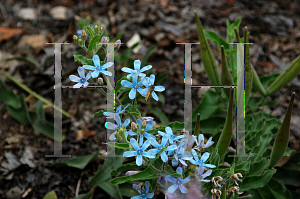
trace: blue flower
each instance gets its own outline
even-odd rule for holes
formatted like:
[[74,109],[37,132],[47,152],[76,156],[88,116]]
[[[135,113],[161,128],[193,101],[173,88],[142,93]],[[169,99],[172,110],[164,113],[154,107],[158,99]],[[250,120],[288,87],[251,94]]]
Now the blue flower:
[[85,76],[84,69],[82,67],[78,67],[78,73],[80,77],[74,75],[70,75],[69,78],[71,81],[76,82],[78,83],[74,85],[73,88],[79,88],[83,86],[84,87],[88,86],[89,82],[87,82],[88,78],[89,80],[91,76],[91,72],[88,73],[86,77]]
[[177,136],[173,135],[173,132],[171,128],[167,126],[165,129],[166,133],[166,134],[160,131],[157,132],[162,136],[166,136],[167,135],[169,139],[170,144],[174,144],[174,142],[179,140],[180,139],[186,137],[183,135]]
[[[134,70],[138,71],[137,72],[138,76],[143,77],[147,76],[145,75],[147,74],[141,73],[152,68],[152,66],[150,65],[148,65],[144,67],[141,69],[140,70],[141,62],[140,60],[135,60],[134,63]],[[129,73],[131,74],[127,75],[128,80],[132,75],[133,69],[131,69],[127,67],[123,67],[121,70],[124,72]]]
[[142,81],[138,82],[138,75],[136,70],[135,69],[132,73],[132,78],[133,76],[132,83],[126,80],[122,80],[121,83],[121,84],[123,87],[132,88],[130,92],[129,93],[129,97],[131,100],[135,98],[136,96],[136,91],[137,91],[141,94],[142,94],[142,90],[144,90],[140,87],[143,86]]
[[206,182],[210,182],[210,180],[206,180],[203,178],[207,178],[206,177],[211,175],[212,171],[211,169],[207,170],[204,174],[204,170],[207,169],[202,165],[203,166],[199,166],[197,177],[200,177],[200,181]]
[[[145,97],[147,94],[150,88],[150,87],[154,85],[155,77],[155,75],[153,74],[151,74],[150,77],[151,78],[147,77],[146,77],[141,80],[143,84],[143,85],[147,88],[143,89],[143,96]],[[165,87],[163,86],[155,86],[153,92],[152,90],[152,94],[151,94],[153,98],[157,101],[159,100],[159,99],[156,93],[155,92],[155,91],[160,92],[161,92],[165,90]]]
[[187,164],[183,161],[186,160],[190,160],[190,162],[192,158],[193,158],[191,153],[187,151],[185,151],[185,150],[187,146],[187,140],[185,140],[187,139],[183,140],[179,143],[178,147],[174,156],[174,159],[172,161],[172,165],[173,167],[178,165],[179,161],[184,165],[187,166]]
[[194,140],[195,140],[197,145],[196,148],[203,149],[210,147],[212,144],[213,146],[214,141],[213,143],[212,138],[211,136],[205,145],[204,142],[204,135],[202,134],[201,133],[198,137],[198,142],[196,138],[197,138],[197,137],[193,135]]
[[[162,139],[161,144],[157,144],[159,143],[154,139],[151,138],[150,141],[151,139],[151,144],[156,148],[154,149],[150,149],[149,152],[152,152],[156,154],[160,152],[159,151],[165,147],[167,143],[168,139],[167,135],[166,137],[165,135]],[[173,145],[169,146],[162,152],[160,156],[162,161],[165,162],[169,161],[168,160],[168,157],[165,151],[172,151],[177,149],[177,146],[176,145]]]
[[112,73],[108,71],[103,70],[107,68],[108,68],[112,66],[113,66],[113,62],[109,62],[105,64],[102,66],[101,67],[100,59],[98,55],[94,55],[93,58],[93,62],[95,66],[87,65],[83,65],[83,68],[90,70],[93,70],[92,75],[93,79],[94,78],[98,77],[100,72],[104,74],[104,75],[111,76],[112,76]]
[[[117,114],[114,115],[114,120],[116,121],[117,125],[113,123],[109,122],[106,122],[105,125],[106,128],[111,130],[115,130],[115,132],[110,135],[109,140],[113,140],[117,139],[115,137],[115,133],[116,133],[118,128],[126,128],[130,122],[130,119],[129,118],[125,120],[123,124],[122,124],[120,116]],[[125,134],[127,138],[128,135],[128,132],[126,130]]]
[[125,112],[126,108],[131,104],[128,104],[122,111],[121,108],[122,110],[122,105],[118,106],[115,113],[110,112],[104,112],[103,115],[104,115],[108,118],[114,118],[114,116],[115,114],[119,115]]
[[[176,178],[169,175],[167,177],[166,175],[166,180],[170,182],[175,183],[173,185],[168,188],[168,192],[171,193],[175,192],[175,191],[179,186],[179,188],[182,194],[183,193],[187,193],[188,190],[182,185],[190,181],[190,177],[188,177],[182,180],[181,178],[177,177],[177,180]],[[182,175],[183,171],[181,167],[177,167],[176,172]]]
[[145,151],[149,146],[151,144],[151,140],[147,140],[142,146],[141,149],[139,146],[137,141],[133,138],[132,139],[131,137],[130,142],[132,146],[136,151],[125,151],[123,155],[126,157],[131,157],[136,156],[136,164],[139,166],[141,166],[143,161],[143,156],[150,158],[155,158],[156,154],[154,153],[149,152],[145,152]]
[[217,166],[210,164],[205,164],[204,162],[209,158],[210,154],[207,152],[206,152],[202,155],[200,161],[197,153],[193,148],[192,151],[191,149],[193,155],[195,159],[195,160],[193,159],[189,160],[191,163],[196,165],[203,166],[210,168],[214,168]]
[[138,190],[137,188],[138,186],[137,184],[133,184],[133,188],[141,194],[142,195],[131,197],[131,199],[142,199],[153,198],[154,194],[155,193],[148,193],[150,188],[150,184],[149,181],[146,181],[145,184],[145,189],[142,189],[142,188]]
[[139,128],[138,127],[138,132],[136,133],[131,130],[128,132],[130,136],[133,136],[140,135],[140,147],[143,142],[144,136],[148,139],[153,138],[154,140],[156,139],[155,136],[149,133],[147,133],[147,131],[154,127],[155,121],[148,122],[146,125],[146,127],[143,131],[142,133],[142,125],[143,121],[141,119],[137,119],[136,122],[138,124]]

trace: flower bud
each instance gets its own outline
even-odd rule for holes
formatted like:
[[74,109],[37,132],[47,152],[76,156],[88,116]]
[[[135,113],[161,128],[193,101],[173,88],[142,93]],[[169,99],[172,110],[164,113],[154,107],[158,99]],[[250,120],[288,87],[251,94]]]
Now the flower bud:
[[98,78],[98,82],[101,86],[103,83],[103,78]]
[[82,46],[83,45],[83,41],[80,39],[78,39],[78,45]]
[[124,132],[123,128],[119,128],[118,130],[119,132],[119,134],[122,138],[124,136]]
[[131,127],[132,131],[136,133],[137,131],[137,127],[136,123],[132,122],[131,125]]
[[146,125],[147,125],[146,121],[143,121],[142,124],[141,129],[144,130],[146,129]]
[[102,46],[106,48],[107,46],[108,41],[107,37],[104,36],[104,38],[103,36],[101,40]]
[[125,176],[132,175],[139,173],[141,171],[127,171],[125,174]]
[[116,41],[114,47],[116,48],[114,49],[119,49],[121,45],[121,40],[120,39]]
[[73,37],[74,42],[77,44],[78,44],[78,38],[75,34]]
[[87,38],[87,36],[85,31],[83,30],[82,29],[81,36],[81,38],[84,42]]
[[98,25],[95,25],[94,28],[95,35],[97,35],[99,31]]

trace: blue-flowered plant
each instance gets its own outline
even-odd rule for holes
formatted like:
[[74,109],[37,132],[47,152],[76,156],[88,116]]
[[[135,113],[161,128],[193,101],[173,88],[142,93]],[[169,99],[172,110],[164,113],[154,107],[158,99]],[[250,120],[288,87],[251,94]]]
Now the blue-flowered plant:
[[153,98],[153,100],[154,98],[157,102],[159,99],[156,93],[155,94],[155,90],[157,92],[161,92],[165,90],[165,87],[164,86],[154,86],[154,80],[155,82],[155,76],[156,75],[152,74],[151,73],[150,78],[148,77],[143,78],[142,81],[143,84],[146,88],[142,91],[145,96],[149,91],[152,88],[149,88],[153,86],[155,87],[153,89],[152,93],[151,94]]
[[132,75],[133,70],[136,70],[139,77],[144,77],[147,75],[142,72],[144,72],[152,68],[152,65],[148,65],[144,67],[141,69],[140,70],[141,65],[141,61],[139,60],[135,60],[134,63],[134,69],[128,68],[129,67],[124,67],[120,70],[124,71],[122,72],[131,73],[127,75],[128,80]]
[[149,181],[146,181],[145,183],[145,187],[143,187],[145,188],[141,187],[139,189],[137,184],[133,184],[133,188],[141,194],[142,195],[131,197],[131,199],[142,199],[153,198],[154,194],[155,193],[148,193],[150,188],[150,184]]
[[[167,177],[166,175],[166,180],[174,184],[172,185],[168,188],[168,192],[173,193],[178,188],[180,189],[181,193],[187,193],[188,191],[188,189],[183,185],[190,181],[190,177],[188,177],[184,179],[182,179],[178,177],[176,178],[169,175]],[[181,167],[177,167],[176,172],[181,175],[183,174],[183,169]]]
[[111,72],[103,70],[110,67],[114,65],[113,64],[112,62],[105,63],[105,64],[101,66],[100,59],[98,55],[94,55],[93,58],[93,60],[94,66],[88,65],[83,65],[83,67],[84,69],[93,70],[92,75],[93,78],[97,78],[99,75],[99,73],[103,73],[104,75],[111,76],[112,74]]
[[143,94],[142,90],[143,91],[142,87],[143,85],[141,81],[138,81],[138,74],[136,70],[133,70],[131,74],[132,76],[132,82],[130,82],[127,80],[123,80],[121,81],[121,85],[128,88],[132,88],[129,93],[129,97],[131,100],[135,98],[136,96],[136,92],[138,91],[142,96]]
[[87,87],[89,83],[88,80],[89,80],[91,76],[91,72],[88,73],[86,77],[85,76],[84,69],[82,67],[78,67],[78,73],[80,77],[74,75],[70,75],[69,77],[71,81],[76,82],[78,83],[74,85],[73,88]]

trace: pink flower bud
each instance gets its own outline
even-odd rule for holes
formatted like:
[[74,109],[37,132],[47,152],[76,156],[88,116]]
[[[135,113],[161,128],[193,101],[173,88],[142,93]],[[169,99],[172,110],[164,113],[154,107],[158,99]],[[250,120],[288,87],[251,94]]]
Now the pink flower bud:
[[120,39],[116,41],[115,44],[115,48],[118,49],[120,48],[121,44],[121,40]]
[[101,86],[103,83],[103,78],[98,78],[98,82]]
[[108,40],[107,37],[103,36],[105,37],[102,37],[101,42],[103,47],[107,47]]

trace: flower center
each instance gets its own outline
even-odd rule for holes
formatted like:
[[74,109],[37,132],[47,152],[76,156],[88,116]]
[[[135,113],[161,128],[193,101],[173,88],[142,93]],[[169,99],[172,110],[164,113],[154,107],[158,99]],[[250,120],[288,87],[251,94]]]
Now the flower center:
[[85,82],[85,78],[81,78],[80,81],[82,83],[84,83]]
[[142,155],[143,150],[142,152],[142,150],[138,150],[137,153],[137,155]]
[[176,183],[178,185],[182,184],[181,180],[177,180]]

